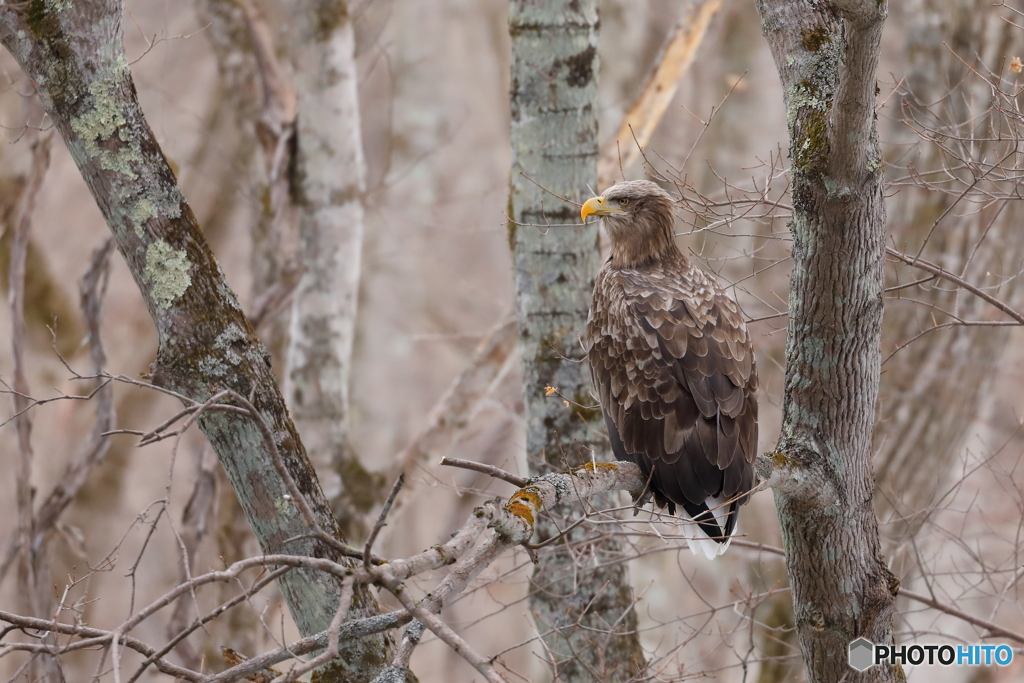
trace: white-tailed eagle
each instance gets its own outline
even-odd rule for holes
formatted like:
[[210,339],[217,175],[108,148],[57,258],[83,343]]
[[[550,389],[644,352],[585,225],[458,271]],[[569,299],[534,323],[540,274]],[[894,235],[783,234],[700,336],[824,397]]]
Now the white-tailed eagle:
[[753,464],[757,442],[757,376],[750,336],[738,305],[710,275],[689,261],[673,242],[673,203],[670,195],[651,181],[622,182],[582,205],[581,217],[600,216],[611,241],[611,256],[597,275],[584,343],[616,459],[636,463],[648,480],[648,493],[673,515],[679,506],[695,521],[690,548],[711,558],[725,551],[736,528],[739,507],[747,501],[754,479]]

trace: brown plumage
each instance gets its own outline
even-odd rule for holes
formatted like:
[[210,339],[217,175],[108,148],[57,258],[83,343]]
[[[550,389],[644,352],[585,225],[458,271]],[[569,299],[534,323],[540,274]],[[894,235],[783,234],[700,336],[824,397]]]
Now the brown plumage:
[[709,558],[723,552],[735,530],[739,506],[747,501],[753,481],[753,463],[757,441],[757,377],[751,342],[740,309],[715,280],[683,255],[674,243],[672,201],[667,193],[650,181],[629,181],[617,185],[584,203],[581,216],[600,215],[611,240],[611,256],[597,275],[585,337],[589,362],[616,458],[639,464],[657,504],[674,514],[677,506],[697,521],[697,527],[714,542],[690,543],[695,554],[700,546]]

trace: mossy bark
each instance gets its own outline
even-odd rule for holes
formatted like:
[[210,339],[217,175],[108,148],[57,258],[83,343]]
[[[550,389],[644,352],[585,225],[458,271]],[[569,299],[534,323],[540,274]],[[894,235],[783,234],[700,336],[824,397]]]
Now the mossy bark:
[[[512,159],[508,241],[513,250],[529,466],[533,475],[610,456],[607,440],[601,433],[599,411],[582,409],[545,390],[549,385],[581,407],[595,404],[585,366],[580,361],[579,335],[586,319],[599,259],[597,225],[580,227],[578,209],[554,195],[582,203],[596,182],[597,142],[597,12],[595,0],[561,0],[544,4],[515,0],[509,9],[512,44],[511,127]],[[531,580],[530,606],[557,681],[631,681],[644,669],[626,564],[620,561],[623,547],[615,537],[588,539],[582,531],[572,536],[573,549],[560,542],[542,551]],[[569,515],[579,516],[578,506],[557,511],[537,524],[540,539],[558,533],[552,518],[564,529]],[[605,497],[597,506],[609,506],[615,498]]]
[[[158,333],[159,345],[152,381],[202,402],[225,386],[250,397],[275,434],[282,457],[323,528],[337,534],[337,527],[270,370],[266,350],[249,324],[214,257],[139,106],[122,41],[123,2],[115,0],[82,3],[35,0],[16,9],[0,9],[0,39],[37,86],[41,98],[113,232],[117,245],[142,293]],[[210,413],[199,424],[217,452],[264,552],[328,557],[343,562],[329,546],[308,537],[303,521],[270,461],[267,448],[252,420],[223,413]],[[301,634],[309,636],[328,627],[341,593],[338,581],[320,572],[292,570],[278,582]],[[389,642],[381,635],[355,642],[323,681],[369,681],[388,659]],[[364,589],[356,595],[351,613],[355,618],[379,611],[373,595]]]
[[885,217],[882,174],[874,116],[875,76],[887,4],[873,0],[845,0],[822,4],[803,0],[757,0],[762,24],[781,78],[789,122],[793,206],[793,265],[790,294],[782,430],[776,456],[759,461],[761,475],[774,475],[774,491],[785,548],[801,648],[812,683],[896,680],[899,672],[885,665],[860,673],[847,666],[848,643],[861,636],[877,643],[891,643],[894,596],[898,585],[882,557],[872,499],[871,435],[879,380]]

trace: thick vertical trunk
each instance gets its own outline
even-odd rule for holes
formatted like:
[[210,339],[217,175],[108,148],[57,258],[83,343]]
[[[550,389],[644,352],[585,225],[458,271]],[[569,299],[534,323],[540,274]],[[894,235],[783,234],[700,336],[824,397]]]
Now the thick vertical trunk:
[[897,672],[883,665],[859,674],[847,666],[848,643],[861,636],[879,644],[892,641],[892,607],[897,586],[881,555],[872,500],[871,436],[879,378],[885,217],[881,166],[874,118],[875,76],[886,5],[872,0],[844,0],[822,5],[804,0],[758,0],[759,13],[782,81],[789,123],[793,205],[793,265],[790,296],[782,431],[776,454],[759,462],[762,476],[771,477],[786,551],[797,627],[811,682],[895,680]]
[[[609,455],[606,439],[599,437],[600,411],[589,407],[594,403],[584,366],[572,359],[580,357],[579,332],[586,319],[593,282],[599,263],[596,225],[580,227],[577,209],[554,195],[580,202],[596,181],[597,144],[596,91],[597,57],[597,13],[595,0],[563,0],[542,4],[515,0],[509,9],[512,44],[511,141],[513,153],[511,177],[509,239],[513,251],[527,432],[527,450],[531,475]],[[611,537],[578,544],[570,551],[562,542],[544,550],[531,580],[531,608],[556,677],[561,681],[630,680],[643,666],[626,564],[607,562],[623,552],[620,543]],[[558,533],[551,520],[537,525],[542,538]],[[573,404],[545,391],[551,385]]]
[[285,384],[289,406],[319,471],[329,473],[325,486],[346,533],[364,536],[363,516],[378,499],[367,485],[371,478],[348,446],[349,387],[363,238],[363,199],[366,169],[361,136],[353,27],[345,0],[294,0],[290,3],[296,24],[289,51],[295,65],[295,84],[298,97],[297,120],[296,171],[292,188],[299,221],[299,255],[303,271],[293,301]]
[[[250,397],[279,440],[280,453],[324,530],[338,530],[267,363],[266,351],[249,324],[211,252],[140,109],[121,39],[122,2],[111,0],[74,4],[39,1],[14,9],[0,9],[0,40],[38,87],[43,102],[111,228],[119,248],[143,296],[158,333],[159,349],[153,368],[153,381],[202,402],[224,386]],[[264,551],[339,558],[331,547],[310,537],[283,481],[270,464],[268,449],[252,420],[231,414],[213,412],[199,421],[224,467]],[[300,632],[308,636],[329,626],[340,595],[340,582],[319,572],[295,570],[278,582]],[[358,671],[354,678],[339,670],[319,680],[370,680],[386,659],[388,646],[382,636],[362,640],[338,666]],[[359,614],[375,613],[378,607],[370,593],[361,591],[353,605]]]

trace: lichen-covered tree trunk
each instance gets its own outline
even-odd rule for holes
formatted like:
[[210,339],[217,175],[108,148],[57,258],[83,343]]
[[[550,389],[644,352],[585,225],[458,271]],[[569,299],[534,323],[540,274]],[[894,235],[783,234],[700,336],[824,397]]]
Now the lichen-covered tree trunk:
[[[201,34],[211,45],[218,67],[220,91],[234,123],[246,138],[241,146],[249,149],[240,188],[248,201],[251,215],[252,250],[250,257],[252,280],[252,299],[258,299],[271,284],[271,272],[277,273],[275,251],[272,264],[260,236],[269,234],[270,211],[265,211],[263,200],[269,193],[265,159],[255,133],[262,100],[258,56],[254,48],[251,22],[244,4],[236,0],[197,0],[195,5],[199,23],[207,28]],[[253,551],[252,537],[234,492],[224,484],[226,476],[222,470],[216,473],[220,482],[214,524],[217,556],[229,563],[242,559]],[[217,635],[231,639],[233,649],[247,655],[255,654],[258,619],[250,610],[231,610],[223,623],[211,625]],[[217,588],[223,601],[236,594],[237,586],[225,585]],[[220,656],[211,642],[206,651],[207,656]],[[203,233],[209,235],[212,225],[206,224]]]
[[875,75],[887,5],[876,0],[835,0],[829,4],[802,0],[757,0],[763,28],[780,75],[789,123],[793,207],[793,247],[782,430],[776,453],[759,459],[759,474],[772,482],[785,549],[801,648],[812,683],[897,680],[897,671],[884,664],[860,674],[847,666],[848,643],[861,636],[879,644],[892,641],[892,608],[897,585],[881,554],[872,499],[871,436],[879,379],[885,219],[882,172],[874,117]]
[[[597,142],[596,82],[597,70],[597,13],[595,0],[565,0],[543,3],[514,0],[509,11],[512,48],[511,123],[512,156],[509,237],[513,252],[527,436],[527,455],[532,476],[586,460],[608,458],[607,439],[599,433],[600,415],[580,356],[579,332],[585,322],[599,258],[596,226],[580,227],[577,209],[554,195],[581,202],[596,182]],[[543,550],[530,582],[530,607],[555,676],[560,681],[629,681],[644,667],[626,564],[612,561],[622,556],[621,544],[613,537],[583,541],[585,534],[576,533],[571,546],[560,542]],[[567,524],[570,512],[563,510],[537,525],[541,539],[550,537]],[[545,390],[554,386],[564,399]]]
[[320,473],[328,473],[325,487],[345,534],[365,537],[365,515],[378,499],[374,477],[363,469],[348,443],[349,389],[363,238],[363,199],[366,169],[362,144],[358,99],[354,33],[347,0],[293,0],[288,3],[296,20],[289,49],[295,68],[295,84],[298,97],[296,159],[292,198],[299,213],[299,256],[303,271],[293,301],[285,384],[289,407]]
[[[1003,19],[987,0],[913,0],[904,4],[904,88],[892,126],[894,176],[914,174],[928,183],[956,173],[963,184],[949,187],[951,194],[924,187],[899,187],[890,216],[890,233],[897,248],[915,255],[923,245],[922,257],[985,288],[998,287],[998,298],[1012,303],[1021,286],[1017,275],[1019,256],[1024,246],[1020,202],[968,196],[932,232],[933,225],[955,202],[960,192],[974,180],[967,167],[960,167],[936,142],[922,140],[904,120],[928,125],[966,139],[985,139],[984,144],[963,148],[991,163],[1018,142],[994,107],[999,105],[987,80],[969,73],[969,66],[977,57],[979,65],[996,68],[1020,36],[1020,29]],[[874,439],[876,472],[879,490],[875,505],[881,520],[893,515],[897,523],[888,535],[894,544],[906,544],[927,517],[921,513],[933,504],[957,461],[1010,335],[1008,328],[958,327],[928,333],[914,340],[921,331],[950,319],[939,311],[952,311],[964,320],[986,320],[998,315],[987,302],[941,281],[901,292],[913,301],[890,304],[883,330],[883,350],[889,353],[913,338],[914,342],[885,363]],[[901,284],[926,276],[923,272],[901,267]]]
[[[275,434],[283,460],[313,509],[319,524],[330,532],[338,530],[270,370],[266,354],[220,270],[140,108],[122,42],[121,21],[124,8],[119,0],[73,3],[37,0],[0,9],[0,40],[37,85],[42,100],[114,234],[119,249],[139,287],[158,332],[159,348],[153,367],[153,382],[201,401],[227,386],[251,399]],[[199,422],[218,455],[265,553],[325,556],[344,562],[330,546],[309,537],[303,522],[273,466],[257,426],[249,419],[225,413],[210,413]],[[324,573],[294,570],[278,581],[299,630],[306,636],[326,629],[340,597],[340,582]],[[362,640],[319,680],[371,680],[388,656],[388,642],[381,636]],[[361,591],[352,607],[364,616],[379,610],[371,593]]]

